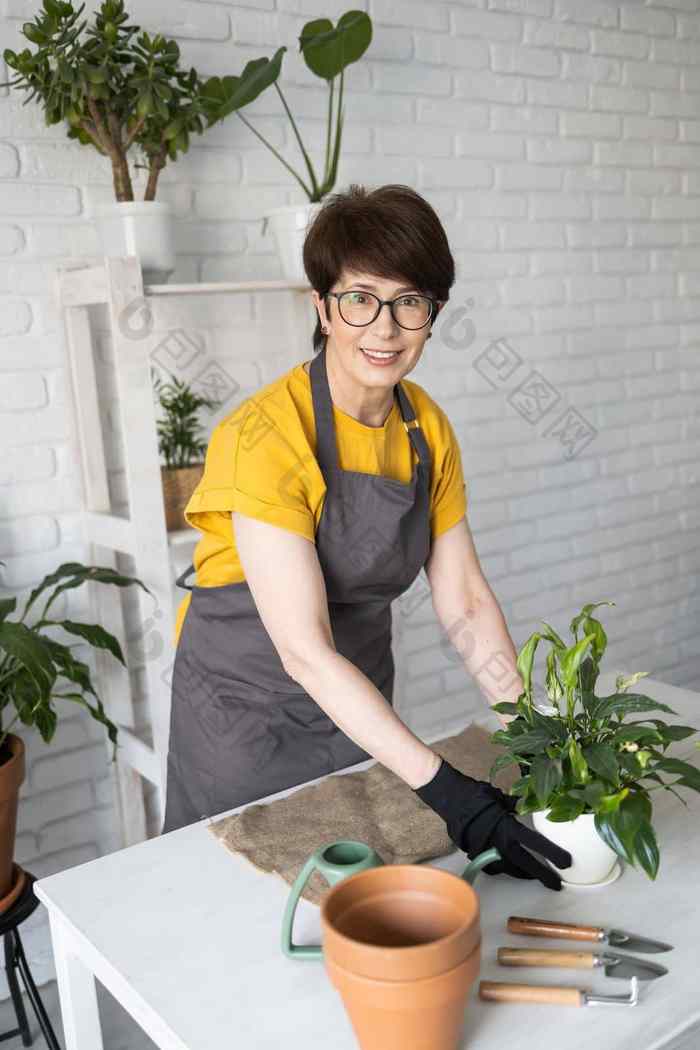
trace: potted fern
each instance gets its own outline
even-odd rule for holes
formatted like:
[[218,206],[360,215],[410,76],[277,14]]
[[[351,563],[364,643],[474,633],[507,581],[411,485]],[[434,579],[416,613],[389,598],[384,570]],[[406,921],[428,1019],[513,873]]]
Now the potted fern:
[[[62,564],[31,591],[20,617],[13,618],[17,605],[16,597],[0,598],[0,913],[6,911],[20,894],[26,880],[26,873],[13,861],[19,792],[25,776],[25,746],[23,738],[10,731],[17,721],[39,732],[44,742],[50,743],[56,730],[58,713],[54,706],[56,701],[78,704],[105,728],[113,747],[112,761],[116,760],[118,728],[109,718],[91,680],[89,666],[73,654],[71,645],[62,643],[53,636],[56,628],[98,649],[106,651],[126,666],[118,640],[100,625],[55,619],[49,615],[50,607],[61,593],[89,581],[123,587],[139,584],[148,594],[152,593],[139,579],[123,575],[111,568],[69,562]],[[27,622],[27,614],[39,597],[53,586],[39,616],[31,624]]]
[[[592,614],[596,606],[616,604],[605,601],[585,605],[569,625],[574,641],[568,645],[549,624],[529,637],[518,654],[517,665],[524,687],[516,702],[502,701],[494,705],[496,711],[514,717],[490,739],[507,749],[491,767],[490,778],[507,764],[518,763],[522,775],[509,790],[519,797],[516,814],[532,813],[535,828],[573,854],[573,865],[560,873],[566,883],[592,885],[612,881],[621,871],[619,860],[639,866],[653,880],[659,868],[659,850],[652,822],[652,791],[669,790],[686,804],[674,787],[678,786],[700,791],[700,771],[691,764],[665,754],[669,746],[698,732],[694,727],[667,723],[648,714],[652,711],[675,712],[664,703],[630,690],[648,671],[617,677],[614,694],[597,697],[595,687],[608,639],[601,623]],[[534,658],[539,642],[548,643],[545,684],[547,699],[544,708],[533,701],[532,676]],[[663,775],[676,777],[671,783],[664,782]],[[634,713],[644,717],[625,720]]]
[[201,435],[204,430],[197,417],[198,412],[203,406],[213,411],[223,403],[196,393],[186,382],[179,380],[170,373],[170,382],[163,381],[152,367],[151,374],[157,401],[164,414],[157,422],[157,430],[159,451],[165,462],[161,467],[161,479],[163,490],[167,532],[187,527],[184,511],[191,494],[202,476],[207,442]]

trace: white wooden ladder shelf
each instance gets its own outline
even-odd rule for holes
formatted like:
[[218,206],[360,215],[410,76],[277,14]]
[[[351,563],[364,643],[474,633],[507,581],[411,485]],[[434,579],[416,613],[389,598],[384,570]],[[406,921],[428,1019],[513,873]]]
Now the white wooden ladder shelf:
[[[165,523],[150,355],[152,340],[136,337],[123,323],[125,309],[131,313],[140,303],[147,312],[150,297],[251,293],[286,290],[293,294],[283,297],[285,316],[278,328],[292,364],[311,355],[312,314],[309,285],[280,280],[144,286],[137,256],[105,257],[97,264],[67,263],[56,271],[56,296],[64,318],[77,429],[76,440],[83,481],[83,537],[89,548],[89,563],[117,568],[144,581],[153,596],[136,587],[122,589],[102,584],[87,584],[92,622],[99,623],[119,640],[129,670],[110,655],[96,651],[96,688],[110,718],[119,726],[115,787],[123,847],[144,840],[157,822],[157,835],[164,816],[175,612],[184,592],[175,587],[174,555],[178,552],[189,555],[200,534],[192,528],[168,534]],[[104,437],[116,403],[127,513],[116,513],[109,488],[110,449]],[[96,361],[90,307],[99,304],[106,312],[107,337],[111,338],[114,392],[100,389],[101,363]],[[131,572],[117,562],[118,551],[133,558]],[[148,794],[154,798],[155,814],[148,813]],[[109,758],[113,746],[105,737]]]

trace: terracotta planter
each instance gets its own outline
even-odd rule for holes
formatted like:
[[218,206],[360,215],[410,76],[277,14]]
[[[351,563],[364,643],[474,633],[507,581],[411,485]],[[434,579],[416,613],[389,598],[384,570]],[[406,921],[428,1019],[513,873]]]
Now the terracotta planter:
[[204,463],[182,468],[173,468],[161,467],[161,475],[167,532],[189,527],[184,515],[185,508],[204,471]]
[[392,865],[362,871],[331,888],[323,897],[321,907],[324,964],[330,979],[340,994],[362,1050],[457,1050],[460,1043],[466,1005],[480,966],[480,927],[478,894],[465,880],[441,869],[420,865]]
[[[17,866],[13,864],[19,791],[25,777],[25,743],[19,736],[9,733],[4,741],[9,747],[11,757],[0,765],[0,912],[5,911],[21,892],[24,872]],[[1,752],[5,753],[6,747]]]

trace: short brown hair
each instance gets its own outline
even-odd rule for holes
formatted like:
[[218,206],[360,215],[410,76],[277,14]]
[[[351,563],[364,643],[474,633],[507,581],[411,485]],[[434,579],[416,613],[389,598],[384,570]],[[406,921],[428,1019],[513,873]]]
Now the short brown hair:
[[[419,193],[404,184],[388,184],[371,191],[358,184],[351,184],[347,192],[334,194],[325,200],[308,230],[303,247],[303,263],[309,284],[322,297],[326,296],[345,268],[369,273],[384,278],[404,279],[423,292],[441,300],[448,300],[450,288],[455,282],[455,266],[445,231],[435,210]],[[314,353],[325,345],[326,336],[322,333],[320,320],[317,314],[313,343]]]

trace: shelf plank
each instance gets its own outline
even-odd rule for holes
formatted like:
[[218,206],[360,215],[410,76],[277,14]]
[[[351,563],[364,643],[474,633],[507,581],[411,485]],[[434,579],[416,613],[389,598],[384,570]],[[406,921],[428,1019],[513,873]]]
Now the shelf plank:
[[235,293],[242,292],[258,292],[288,290],[309,293],[312,287],[307,283],[300,283],[283,280],[274,280],[256,281],[240,282],[219,282],[197,283],[167,284],[153,284],[144,286],[144,295],[160,296],[174,294],[183,295]]

